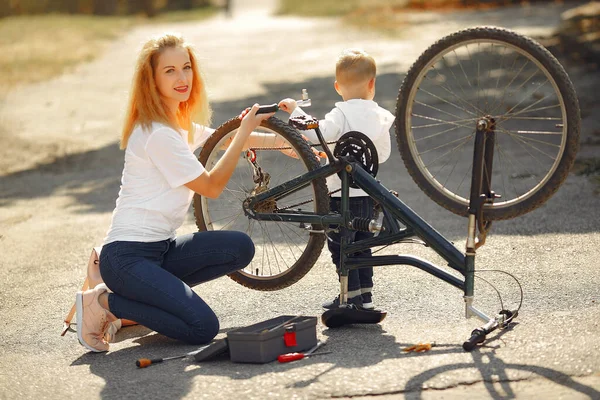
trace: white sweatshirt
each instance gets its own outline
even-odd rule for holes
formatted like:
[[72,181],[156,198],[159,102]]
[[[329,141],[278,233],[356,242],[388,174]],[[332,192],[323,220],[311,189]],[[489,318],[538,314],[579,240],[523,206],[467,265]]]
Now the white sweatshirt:
[[[335,108],[326,115],[324,119],[319,121],[319,128],[326,142],[336,141],[344,134],[350,131],[358,131],[369,137],[373,142],[377,150],[379,164],[383,163],[389,158],[391,151],[390,130],[395,118],[392,113],[381,107],[374,100],[352,99],[347,101],[335,103]],[[327,178],[327,185],[330,193],[341,188],[341,179],[335,174]],[[301,131],[312,143],[319,143],[315,130]],[[367,196],[365,192],[361,189],[350,188],[350,197]],[[307,114],[298,106],[289,116],[292,117]],[[337,192],[331,195],[337,197],[341,197],[341,192]],[[335,143],[328,146],[333,151]]]

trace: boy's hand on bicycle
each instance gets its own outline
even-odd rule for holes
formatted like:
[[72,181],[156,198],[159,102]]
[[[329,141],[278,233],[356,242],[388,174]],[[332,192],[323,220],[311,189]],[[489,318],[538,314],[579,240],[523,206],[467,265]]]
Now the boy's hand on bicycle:
[[288,98],[281,100],[278,104],[279,109],[286,112],[291,114],[296,108],[297,107],[297,103],[294,99]]

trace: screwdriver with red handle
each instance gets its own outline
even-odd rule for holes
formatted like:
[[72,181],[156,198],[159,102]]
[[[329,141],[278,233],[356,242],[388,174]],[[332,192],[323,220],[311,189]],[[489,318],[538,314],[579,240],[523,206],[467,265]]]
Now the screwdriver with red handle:
[[278,356],[278,361],[281,363],[289,362],[298,360],[315,355],[328,354],[332,352],[324,352],[313,354],[318,348],[326,343],[319,341],[315,346],[305,353],[301,353],[297,352],[282,354]]

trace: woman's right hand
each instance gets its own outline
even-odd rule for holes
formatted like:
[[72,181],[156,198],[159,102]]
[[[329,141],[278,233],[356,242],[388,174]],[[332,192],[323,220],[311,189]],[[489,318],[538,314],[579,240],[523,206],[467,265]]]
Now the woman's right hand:
[[259,104],[255,104],[250,108],[243,110],[239,117],[242,121],[238,132],[242,132],[249,135],[253,130],[261,124],[261,122],[269,118],[276,113],[262,114],[255,114],[259,108]]

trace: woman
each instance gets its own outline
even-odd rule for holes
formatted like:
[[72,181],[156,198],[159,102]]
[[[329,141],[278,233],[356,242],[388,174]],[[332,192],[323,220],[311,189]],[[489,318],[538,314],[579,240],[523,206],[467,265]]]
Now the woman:
[[[194,193],[213,198],[220,194],[234,171],[240,153],[251,139],[252,130],[272,114],[256,115],[257,104],[241,113],[241,125],[236,135],[229,143],[222,158],[210,172],[204,169],[192,152],[201,146],[214,130],[204,126],[209,123],[210,113],[204,82],[193,49],[178,36],[167,34],[146,42],[139,55],[120,146],[126,151],[121,187],[112,219],[100,256],[100,271],[105,284],[77,294],[76,301],[79,342],[87,349],[96,352],[108,351],[107,329],[117,318],[133,320],[164,335],[192,344],[202,344],[211,341],[218,333],[219,323],[213,311],[190,287],[222,276],[247,266],[254,256],[254,245],[248,236],[240,232],[201,232],[177,237],[174,232],[182,225]],[[192,118],[198,120],[202,125],[192,123]],[[259,137],[264,143],[265,134]]]

